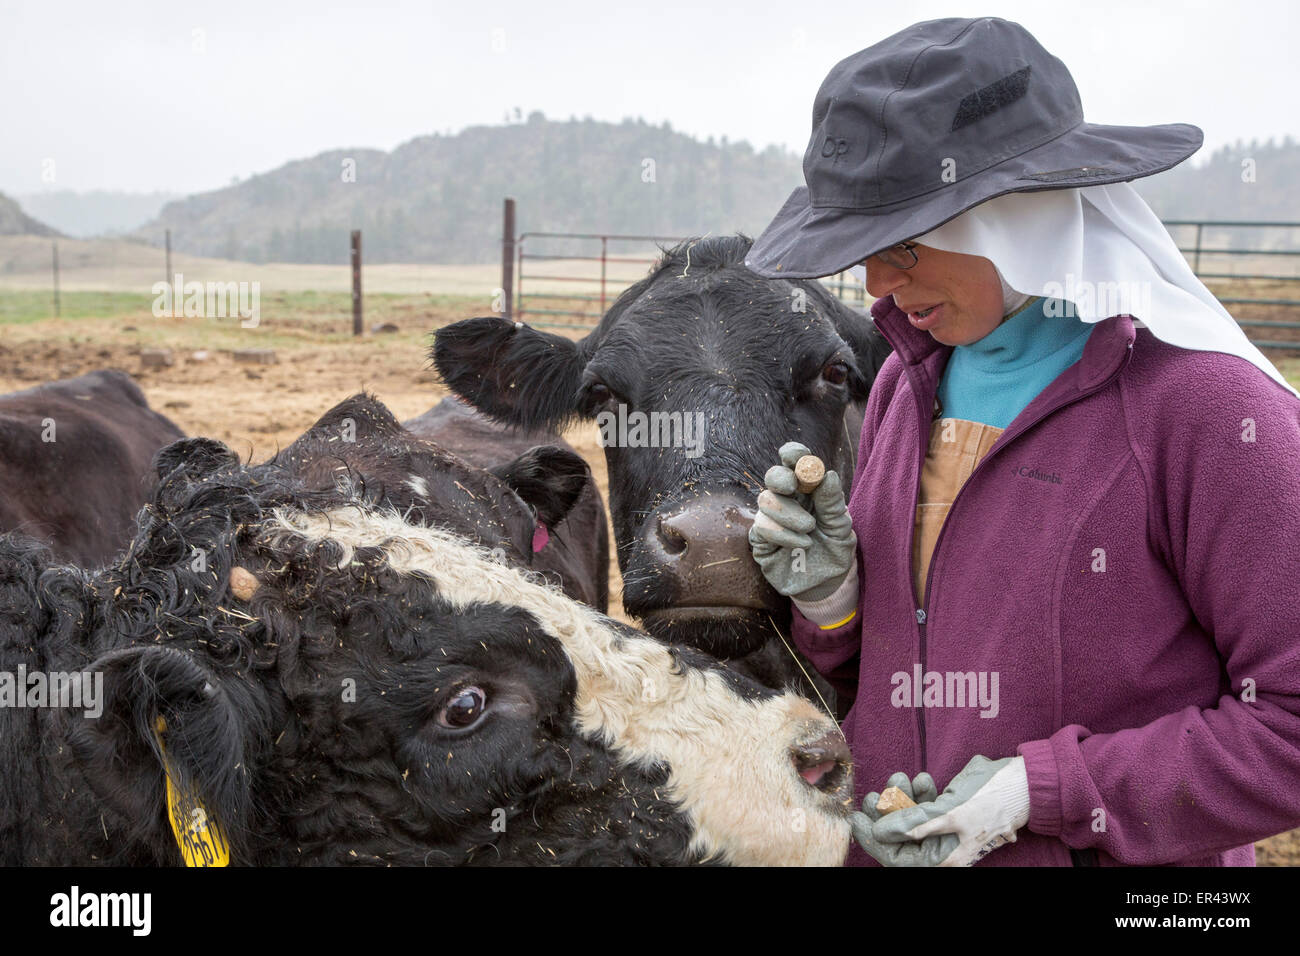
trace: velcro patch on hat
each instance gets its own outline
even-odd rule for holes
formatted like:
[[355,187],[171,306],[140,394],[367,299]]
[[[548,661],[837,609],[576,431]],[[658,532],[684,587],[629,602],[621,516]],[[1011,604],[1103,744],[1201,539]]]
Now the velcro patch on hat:
[[1027,173],[1017,178],[1021,180],[1027,180],[1050,183],[1062,181],[1106,177],[1116,175],[1115,171],[1108,167],[1096,166],[1084,166],[1075,168],[1037,173]]
[[997,110],[1025,96],[1027,92],[1031,68],[1026,66],[963,98],[953,119],[950,131],[955,131],[988,116]]

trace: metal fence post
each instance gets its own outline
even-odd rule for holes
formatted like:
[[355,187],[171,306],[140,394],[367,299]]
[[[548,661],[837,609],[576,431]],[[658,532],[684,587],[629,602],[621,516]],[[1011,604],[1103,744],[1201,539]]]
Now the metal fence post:
[[1202,230],[1203,224],[1198,222],[1196,225],[1196,232],[1194,256],[1193,271],[1196,275],[1200,275],[1200,257],[1202,242]]
[[165,232],[165,261],[166,269],[165,280],[169,285],[173,282],[172,265],[171,231],[168,228]]
[[607,246],[608,236],[601,236],[601,280],[600,311],[602,318],[606,308],[606,274]]

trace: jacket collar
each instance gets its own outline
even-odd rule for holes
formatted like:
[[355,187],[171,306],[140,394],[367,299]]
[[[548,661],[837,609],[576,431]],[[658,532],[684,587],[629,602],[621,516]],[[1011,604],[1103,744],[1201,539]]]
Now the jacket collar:
[[[1089,337],[1080,361],[1050,385],[1040,398],[1051,401],[1062,391],[1087,392],[1104,382],[1126,358],[1136,338],[1132,317],[1128,315],[1116,315],[1101,321]],[[919,373],[920,381],[930,390],[937,390],[939,377],[954,348],[937,342],[929,333],[914,328],[907,319],[906,313],[895,306],[891,296],[885,296],[874,303],[870,310],[874,323],[907,368],[909,378]]]

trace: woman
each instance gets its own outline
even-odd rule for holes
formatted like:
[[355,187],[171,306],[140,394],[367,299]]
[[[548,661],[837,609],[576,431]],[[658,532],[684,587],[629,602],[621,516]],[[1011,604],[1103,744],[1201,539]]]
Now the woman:
[[[1253,842],[1300,824],[1300,399],[1187,267],[1162,226],[1126,181],[1170,168],[1201,146],[1195,126],[1110,127],[1084,123],[1071,75],[1019,25],[991,18],[920,23],[836,65],[817,94],[805,179],[754,246],[746,265],[766,277],[816,278],[864,263],[874,322],[895,348],[872,388],[848,504],[833,472],[811,496],[797,495],[791,465],[807,448],[787,444],[767,478],[749,540],[767,579],[795,602],[795,641],[853,705],[844,723],[864,811],[855,815],[850,864],[989,865],[1254,864]],[[874,806],[884,785],[898,786],[919,804],[884,816]]]

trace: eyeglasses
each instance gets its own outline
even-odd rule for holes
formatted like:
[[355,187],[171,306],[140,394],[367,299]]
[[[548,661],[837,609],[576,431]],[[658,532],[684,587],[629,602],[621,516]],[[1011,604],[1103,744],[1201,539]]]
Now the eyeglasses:
[[900,270],[907,270],[916,265],[918,260],[915,250],[918,244],[910,242],[901,242],[876,254],[872,257]]

